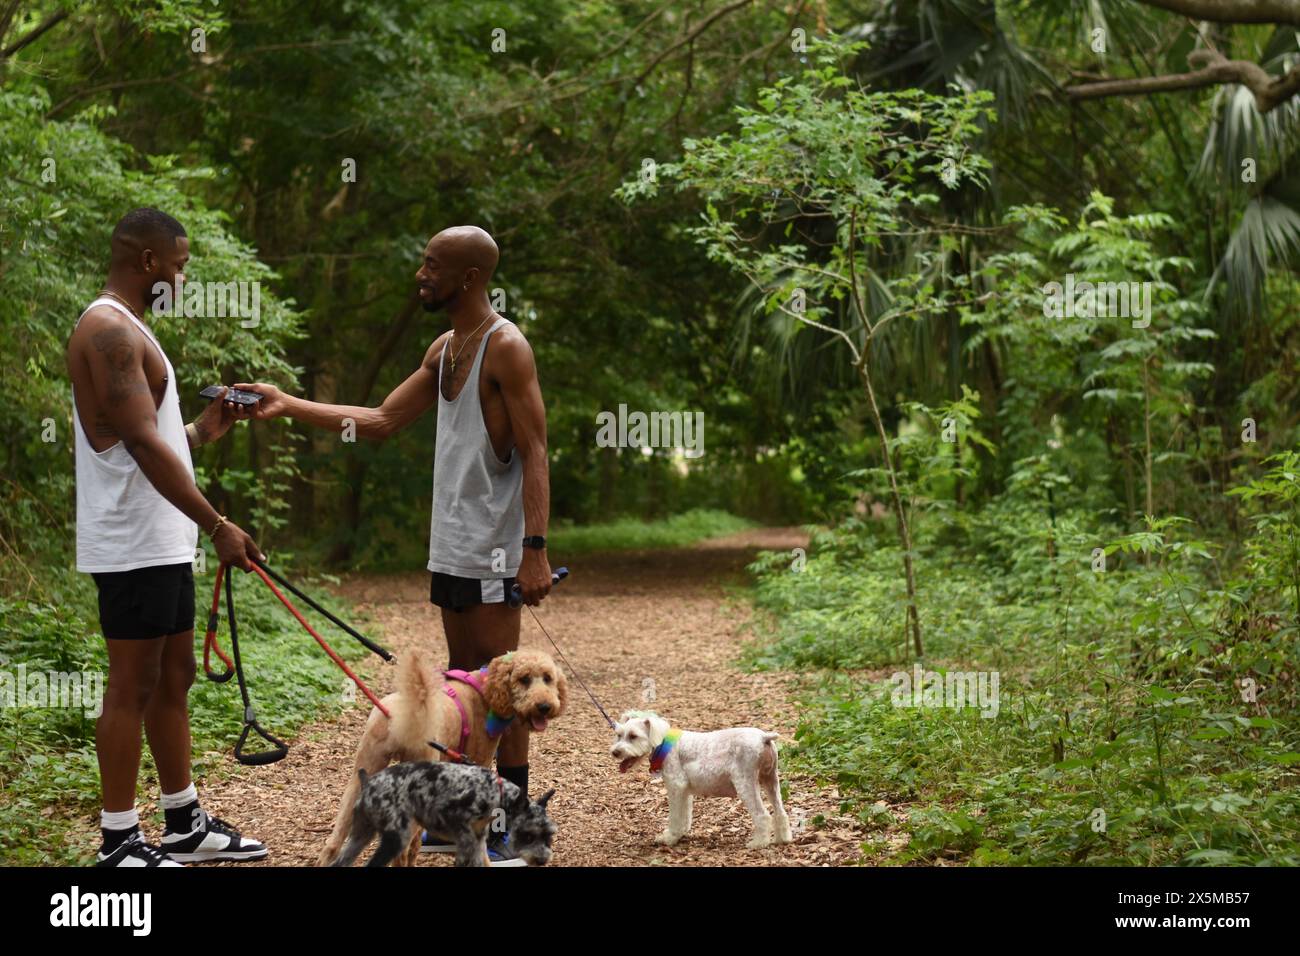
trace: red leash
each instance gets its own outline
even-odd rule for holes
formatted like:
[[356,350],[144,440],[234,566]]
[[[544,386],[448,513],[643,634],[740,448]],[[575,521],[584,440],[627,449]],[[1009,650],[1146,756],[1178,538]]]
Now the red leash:
[[279,590],[261,566],[254,564],[253,569],[262,579],[267,586],[339,667],[386,717],[391,717],[387,709],[368,687],[349,667],[305,619],[298,610]]
[[[224,562],[217,568],[214,590],[205,639],[203,663],[206,676],[214,682],[223,683],[229,680],[234,674],[234,664],[221,650],[216,641],[216,631],[219,619],[219,605],[222,582],[227,566]],[[226,667],[225,674],[215,675],[210,668],[210,653],[214,650]]]

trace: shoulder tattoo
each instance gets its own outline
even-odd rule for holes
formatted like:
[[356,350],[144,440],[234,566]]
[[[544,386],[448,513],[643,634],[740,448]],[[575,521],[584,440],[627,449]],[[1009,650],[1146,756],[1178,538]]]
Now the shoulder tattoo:
[[92,343],[97,351],[104,354],[109,373],[109,383],[108,396],[111,401],[120,402],[135,394],[149,391],[148,384],[136,362],[135,347],[130,333],[125,328],[111,327],[95,333],[92,338]]

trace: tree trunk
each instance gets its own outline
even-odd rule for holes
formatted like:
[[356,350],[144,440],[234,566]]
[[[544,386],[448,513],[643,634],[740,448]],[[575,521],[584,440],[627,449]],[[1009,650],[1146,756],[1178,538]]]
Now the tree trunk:
[[[1144,359],[1143,364],[1145,468],[1146,514],[1149,520],[1154,517],[1152,467],[1152,446],[1150,426],[1151,415],[1150,410],[1150,385],[1148,360]],[[1144,563],[1149,566],[1152,562],[1150,552],[1144,552]]]
[[362,495],[367,467],[354,449],[346,469],[347,486],[343,493],[342,508],[342,525],[348,529],[348,534],[337,541],[326,558],[326,563],[332,567],[342,565],[351,561],[355,551],[356,537],[360,524]]
[[906,586],[908,601],[907,614],[917,658],[924,656],[921,629],[916,599],[916,591],[911,538],[902,498],[898,486],[896,474],[888,444],[888,438],[875,396],[869,369],[869,357],[865,357],[859,366],[871,413],[881,441],[882,452],[891,490],[899,536],[902,544]]
[[1150,391],[1149,368],[1148,363],[1144,360],[1143,367],[1144,405],[1145,474],[1146,494],[1146,512],[1149,517],[1154,517],[1152,468],[1152,446],[1150,424],[1151,417],[1150,406]]
[[604,448],[597,451],[599,474],[598,497],[597,502],[598,520],[611,520],[617,505],[615,495],[619,469],[618,448]]
[[[355,541],[360,529],[363,493],[369,463],[353,449],[346,470],[346,487],[343,500],[343,524],[348,534],[338,540],[326,560],[331,565],[341,565],[351,560],[355,552]],[[418,295],[412,294],[390,323],[378,347],[371,355],[360,375],[358,390],[353,405],[368,406],[382,370],[400,344],[418,312],[420,301]]]

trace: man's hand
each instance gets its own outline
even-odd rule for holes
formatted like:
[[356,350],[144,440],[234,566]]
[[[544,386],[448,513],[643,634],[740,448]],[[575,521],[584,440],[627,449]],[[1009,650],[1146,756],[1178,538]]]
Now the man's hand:
[[261,400],[252,406],[248,417],[259,420],[272,419],[285,416],[288,412],[288,407],[287,397],[276,386],[262,383],[237,383],[233,387],[239,390],[253,392],[262,396]]
[[545,550],[525,548],[516,580],[520,590],[523,603],[536,607],[549,593],[552,587],[552,573]]
[[222,395],[212,400],[209,404],[193,423],[198,435],[198,445],[206,444],[221,438],[236,421],[246,420],[252,416],[246,407],[222,399],[229,389],[223,387]]
[[221,562],[248,572],[252,570],[253,560],[264,561],[265,557],[250,536],[235,524],[228,521],[222,523],[214,539],[214,544],[219,558]]

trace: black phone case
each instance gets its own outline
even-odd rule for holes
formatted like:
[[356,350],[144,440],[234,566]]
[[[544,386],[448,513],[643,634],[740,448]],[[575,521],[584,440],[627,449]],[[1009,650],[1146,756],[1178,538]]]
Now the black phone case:
[[[261,400],[261,396],[254,393],[231,389],[225,396],[224,401],[230,401],[240,405],[251,406]],[[207,386],[200,392],[200,396],[211,400],[217,398],[221,386]]]

